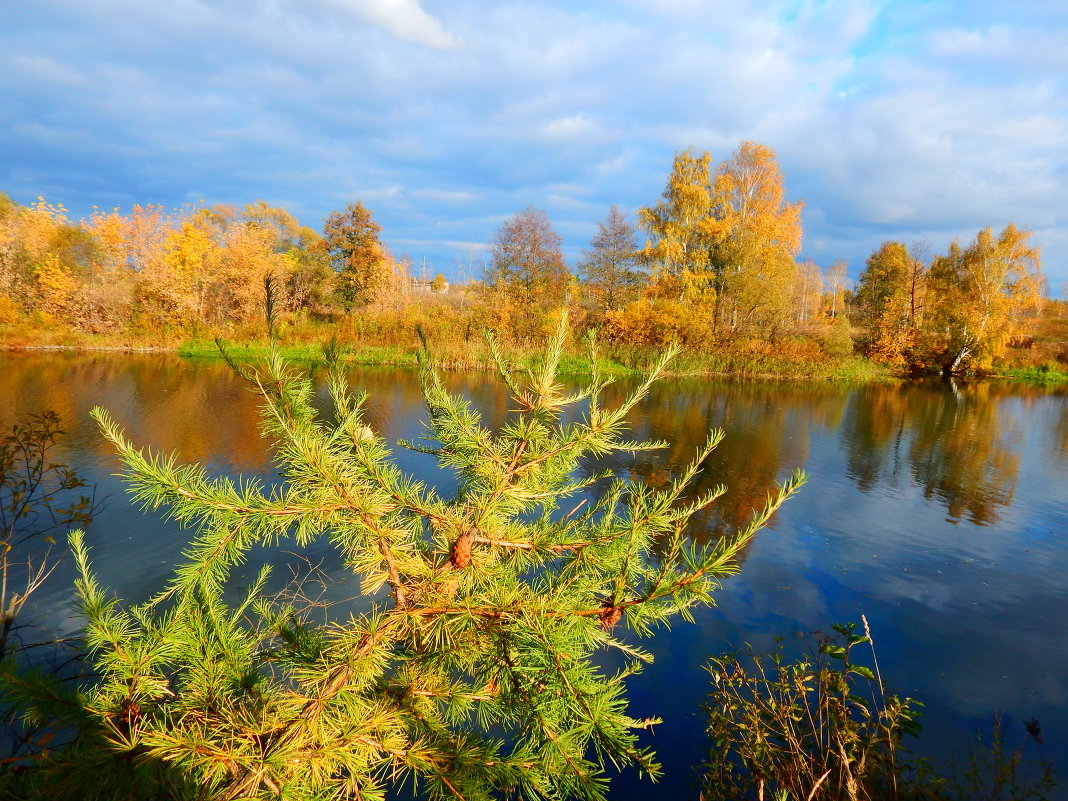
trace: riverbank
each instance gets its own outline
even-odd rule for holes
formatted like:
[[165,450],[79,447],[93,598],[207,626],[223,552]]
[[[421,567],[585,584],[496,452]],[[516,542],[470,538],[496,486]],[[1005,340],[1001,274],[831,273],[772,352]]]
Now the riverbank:
[[[820,359],[804,347],[807,343],[786,339],[778,343],[746,342],[704,353],[684,352],[674,359],[672,375],[753,380],[795,380],[825,382],[864,383],[892,381],[904,377],[885,365],[854,355]],[[173,353],[187,359],[218,359],[222,358],[214,339],[169,337],[154,339],[135,334],[101,334],[56,330],[30,331],[23,327],[16,330],[0,330],[0,351],[68,351],[148,353]],[[491,370],[493,360],[480,336],[471,339],[430,343],[435,365],[443,369]],[[344,359],[354,365],[414,367],[418,364],[418,345],[360,343],[342,340],[348,349]],[[600,374],[608,376],[643,375],[659,354],[655,350],[609,346],[597,363]],[[1068,371],[1050,363],[1028,366],[1002,365],[981,376],[1047,384],[1068,383]],[[283,356],[290,361],[309,362],[320,359],[329,339],[322,330],[296,332],[280,345]],[[264,338],[223,338],[233,358],[252,361],[266,356],[269,345]],[[568,375],[591,375],[589,357],[576,346],[562,358],[561,373]],[[519,366],[532,366],[532,358],[522,350],[513,348],[508,352]]]
[[[739,349],[721,348],[709,353],[681,353],[673,360],[671,374],[679,376],[729,377],[747,379],[841,381],[855,383],[890,380],[893,376],[886,368],[864,358],[852,356],[822,361],[798,358],[750,347]],[[382,345],[349,343],[346,358],[352,364],[413,367],[417,365],[419,349],[415,346]],[[448,369],[492,369],[494,360],[484,342],[479,339],[459,346],[447,342],[443,348],[430,344],[436,366]],[[642,375],[656,361],[660,353],[651,349],[621,348],[606,348],[597,361],[598,372],[603,375]],[[282,355],[291,361],[311,361],[320,357],[324,343],[299,342],[281,344]],[[561,358],[560,373],[566,375],[591,375],[592,367],[589,356],[577,347]],[[175,352],[186,358],[221,358],[215,341],[189,340],[179,346]],[[267,354],[267,342],[260,340],[227,343],[228,351],[236,359],[257,359]],[[508,356],[521,367],[533,367],[537,357],[529,352],[512,348]]]
[[[867,383],[891,381],[911,376],[859,355],[829,355],[806,337],[783,337],[774,343],[756,340],[717,344],[707,352],[683,351],[673,362],[672,375],[755,380],[796,380],[822,382]],[[143,332],[91,333],[47,327],[10,326],[0,326],[0,351],[62,351],[152,353],[173,353],[189,359],[221,359],[215,340],[206,334],[192,339],[163,332],[151,336]],[[338,338],[348,349],[346,360],[357,365],[415,367],[420,346],[415,332],[389,331],[341,331]],[[1036,350],[1009,350],[1006,361],[990,371],[970,377],[997,378],[1051,385],[1068,383],[1068,367],[1057,358],[1057,348],[1047,347]],[[445,369],[491,370],[493,361],[480,335],[430,337],[430,346],[436,366]],[[598,366],[602,375],[643,375],[661,353],[656,349],[602,344]],[[281,347],[283,355],[291,361],[312,361],[319,358],[336,330],[329,325],[307,325],[285,331]],[[223,338],[238,360],[258,359],[267,354],[267,341],[254,330],[228,331]],[[592,369],[580,343],[573,343],[563,359],[561,373],[571,375],[589,375]],[[529,366],[528,350],[514,345],[505,349],[520,366]]]
[[[684,351],[673,361],[673,375],[739,378],[753,380],[793,380],[861,383],[885,381],[896,378],[888,368],[862,357],[851,355],[828,355],[803,338],[784,338],[777,342],[749,341],[720,344],[705,352]],[[49,329],[34,330],[24,327],[0,329],[0,349],[10,351],[43,351],[56,350],[114,352],[172,352],[189,359],[221,359],[213,337],[184,338],[163,333],[156,337],[132,333],[100,334]],[[407,344],[400,344],[396,335],[378,343],[378,337],[344,335],[343,331],[337,338],[348,349],[345,358],[352,364],[415,367],[421,345],[413,331]],[[431,338],[429,345],[436,365],[444,369],[491,369],[493,359],[480,335],[462,337]],[[661,355],[658,349],[603,344],[597,366],[601,375],[642,375]],[[291,330],[282,337],[282,354],[292,361],[312,361],[320,357],[333,332],[319,327],[313,330]],[[267,339],[247,332],[235,332],[223,338],[235,359],[259,359],[267,353]],[[561,374],[590,375],[592,366],[582,344],[573,342],[562,359]],[[519,366],[531,366],[532,357],[527,349],[515,344],[504,349]]]

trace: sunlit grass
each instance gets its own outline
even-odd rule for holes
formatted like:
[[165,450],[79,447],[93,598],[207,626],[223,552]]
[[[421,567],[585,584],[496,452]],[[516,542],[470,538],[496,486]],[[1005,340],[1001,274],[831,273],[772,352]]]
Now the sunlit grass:
[[995,371],[998,376],[1012,379],[1036,382],[1068,382],[1068,372],[1058,364],[1045,363],[1023,368],[1002,368]]
[[[281,355],[292,361],[310,362],[321,358],[323,346],[335,337],[348,348],[347,360],[358,365],[415,367],[422,346],[416,330],[424,330],[434,361],[439,367],[455,369],[491,369],[493,360],[479,333],[444,325],[422,327],[423,320],[414,320],[405,325],[388,326],[377,320],[347,320],[336,323],[305,321],[280,327]],[[800,337],[773,342],[743,341],[710,345],[708,350],[682,352],[672,364],[673,375],[860,383],[891,379],[891,370],[862,357],[827,354],[818,343]],[[59,326],[33,326],[27,323],[0,327],[0,344],[10,349],[56,348],[79,350],[170,350],[187,359],[217,359],[221,356],[211,331],[183,337],[181,332],[124,331],[119,333],[93,333],[73,331]],[[641,375],[655,362],[661,351],[656,348],[603,343],[597,360],[600,373],[607,376]],[[268,354],[268,343],[259,326],[251,326],[220,332],[232,356],[239,360],[256,360]],[[592,373],[588,355],[577,334],[561,359],[560,374],[582,376]],[[1049,381],[1065,380],[1063,372],[1038,369],[1007,371],[1012,377]],[[535,367],[533,353],[521,344],[504,346],[513,361],[523,367]]]

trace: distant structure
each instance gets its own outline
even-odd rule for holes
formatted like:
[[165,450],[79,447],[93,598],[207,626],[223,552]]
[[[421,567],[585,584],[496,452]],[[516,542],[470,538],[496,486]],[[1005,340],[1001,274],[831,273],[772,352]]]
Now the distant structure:
[[447,294],[450,289],[450,284],[440,272],[432,280],[428,280],[424,277],[411,279],[410,283],[411,291],[415,293],[425,292],[439,294]]

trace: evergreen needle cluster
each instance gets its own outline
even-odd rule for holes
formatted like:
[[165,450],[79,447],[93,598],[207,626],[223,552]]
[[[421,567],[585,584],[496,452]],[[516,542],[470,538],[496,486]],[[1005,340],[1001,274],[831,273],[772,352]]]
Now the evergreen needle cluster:
[[[658,446],[624,441],[626,418],[674,354],[669,351],[647,381],[616,409],[599,402],[607,380],[596,374],[586,389],[568,393],[556,380],[567,324],[562,321],[537,370],[515,371],[491,341],[491,348],[515,406],[500,431],[488,428],[470,403],[449,393],[426,361],[421,371],[427,413],[425,439],[405,445],[434,454],[459,477],[452,498],[401,473],[385,443],[365,422],[362,396],[353,394],[335,350],[326,355],[332,414],[316,414],[313,383],[274,355],[262,367],[235,367],[263,395],[262,430],[274,443],[282,484],[271,491],[254,481],[209,477],[203,468],[139,450],[104,410],[94,412],[107,439],[119,450],[133,494],[148,508],[160,507],[197,532],[168,586],[144,604],[124,609],[96,583],[83,537],[71,540],[81,573],[78,588],[96,680],[80,690],[54,688],[39,676],[6,674],[8,690],[26,716],[76,732],[68,746],[25,770],[23,791],[47,787],[51,796],[192,798],[379,799],[404,783],[431,799],[605,798],[607,765],[632,766],[655,778],[660,766],[638,735],[653,722],[629,716],[624,681],[651,658],[619,632],[622,626],[641,636],[711,600],[719,579],[736,571],[736,555],[804,479],[800,473],[785,482],[737,536],[708,546],[695,545],[686,535],[687,522],[724,489],[692,497],[691,485],[721,434],[714,431],[691,465],[665,488],[654,489],[611,473],[579,470],[584,459]],[[237,607],[222,600],[229,575],[253,547],[292,538],[301,544],[325,536],[377,602],[370,612],[316,626],[283,600],[264,598],[266,572]],[[603,668],[603,649],[617,649],[625,668]]]

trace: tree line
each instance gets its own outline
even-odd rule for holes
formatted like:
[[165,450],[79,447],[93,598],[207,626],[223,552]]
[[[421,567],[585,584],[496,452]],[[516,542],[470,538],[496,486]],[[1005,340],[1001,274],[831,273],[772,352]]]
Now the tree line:
[[241,208],[226,205],[168,210],[156,205],[135,206],[126,214],[96,209],[84,220],[71,220],[65,208],[43,200],[22,207],[0,193],[0,324],[61,325],[97,333],[131,331],[172,338],[257,324],[262,318],[264,281],[270,277],[281,319],[335,322],[361,315],[396,329],[413,321],[413,308],[436,304],[435,323],[458,332],[490,328],[501,338],[522,343],[544,338],[559,307],[569,306],[576,331],[596,326],[613,345],[657,350],[673,342],[690,351],[787,343],[799,357],[835,360],[858,350],[902,369],[988,369],[1014,338],[1020,338],[1040,313],[1045,293],[1038,252],[1026,231],[1009,224],[999,235],[986,228],[969,244],[952,243],[947,254],[927,259],[924,248],[888,241],[872,254],[854,287],[842,259],[825,268],[801,257],[803,203],[787,201],[781,170],[770,147],[746,141],[728,158],[714,167],[710,153],[691,150],[676,154],[660,200],[637,210],[635,224],[613,206],[573,269],[565,262],[561,238],[544,212],[532,207],[508,217],[494,233],[478,278],[450,288],[441,273],[432,281],[414,281],[411,261],[394,257],[382,243],[380,226],[360,201],[328,215],[320,232],[303,225],[287,211],[260,201]]

